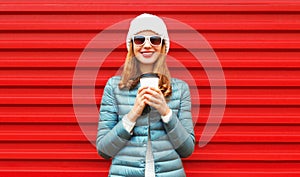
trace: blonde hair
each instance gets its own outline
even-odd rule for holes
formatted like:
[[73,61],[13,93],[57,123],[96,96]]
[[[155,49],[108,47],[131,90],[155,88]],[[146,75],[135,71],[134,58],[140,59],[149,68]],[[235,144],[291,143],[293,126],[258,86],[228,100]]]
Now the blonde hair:
[[[119,88],[122,89],[128,89],[130,90],[136,87],[139,82],[140,76],[142,74],[139,67],[139,62],[134,55],[132,42],[131,40],[129,49],[126,58],[123,70],[121,75],[121,79],[119,83]],[[160,79],[159,84],[159,89],[161,90],[165,97],[168,97],[172,95],[171,78],[170,73],[166,63],[166,46],[164,42],[162,44],[162,48],[161,53],[155,63],[154,62],[153,72],[158,74]]]

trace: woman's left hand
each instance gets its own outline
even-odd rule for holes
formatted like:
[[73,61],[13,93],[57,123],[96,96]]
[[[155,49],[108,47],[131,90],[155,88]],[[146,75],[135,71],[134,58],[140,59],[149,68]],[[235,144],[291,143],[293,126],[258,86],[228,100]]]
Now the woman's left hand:
[[153,107],[158,110],[159,113],[163,116],[167,115],[169,113],[170,109],[167,104],[164,96],[161,90],[151,87],[145,92],[146,93],[142,96],[146,98],[145,103],[152,107]]

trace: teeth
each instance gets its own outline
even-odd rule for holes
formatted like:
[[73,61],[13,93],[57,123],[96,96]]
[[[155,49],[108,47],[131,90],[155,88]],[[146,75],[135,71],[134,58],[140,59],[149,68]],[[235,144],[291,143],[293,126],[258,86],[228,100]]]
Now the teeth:
[[153,53],[154,52],[142,52],[142,55],[145,57],[151,57]]

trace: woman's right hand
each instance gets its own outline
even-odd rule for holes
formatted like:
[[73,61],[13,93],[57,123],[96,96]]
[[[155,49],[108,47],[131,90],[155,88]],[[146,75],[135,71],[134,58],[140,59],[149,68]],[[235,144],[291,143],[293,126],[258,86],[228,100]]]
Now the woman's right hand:
[[146,100],[143,95],[144,95],[146,91],[149,88],[147,87],[140,87],[138,90],[134,106],[133,107],[129,113],[127,114],[127,118],[132,122],[136,122],[136,121],[141,114],[142,114],[143,110],[144,109],[146,104],[145,102]]

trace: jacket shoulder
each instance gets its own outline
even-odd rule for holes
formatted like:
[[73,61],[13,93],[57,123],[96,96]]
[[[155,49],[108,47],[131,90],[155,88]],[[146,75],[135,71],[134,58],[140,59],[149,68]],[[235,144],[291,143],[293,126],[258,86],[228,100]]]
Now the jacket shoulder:
[[188,84],[184,81],[180,79],[176,78],[172,78],[171,81],[172,86],[174,87],[175,86],[179,88],[188,88]]
[[106,83],[105,86],[105,88],[109,88],[115,90],[113,89],[117,88],[119,83],[121,79],[121,76],[114,76],[110,78],[109,78]]
[[117,84],[120,82],[121,78],[121,76],[113,76],[109,78],[106,84],[106,85],[110,84],[109,85],[113,84],[114,86],[117,82]]

